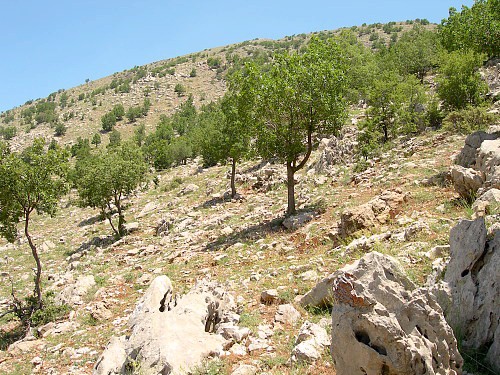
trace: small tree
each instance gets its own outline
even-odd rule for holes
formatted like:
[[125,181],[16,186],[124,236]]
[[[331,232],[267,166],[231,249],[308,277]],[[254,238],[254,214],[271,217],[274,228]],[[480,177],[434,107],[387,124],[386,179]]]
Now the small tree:
[[461,109],[471,105],[476,105],[481,103],[485,94],[487,93],[487,87],[480,75],[478,70],[482,63],[483,55],[478,54],[471,51],[466,52],[462,51],[456,51],[449,53],[443,53],[441,57],[441,65],[439,69],[439,75],[437,79],[438,84],[437,91],[440,98],[444,101],[445,105],[448,109]]
[[122,104],[118,104],[113,107],[112,112],[115,117],[116,121],[120,121],[125,115],[125,110]]
[[347,66],[339,46],[331,41],[324,42],[314,38],[301,54],[283,54],[275,56],[275,61],[269,72],[248,75],[251,83],[245,90],[251,90],[259,98],[256,112],[258,116],[259,124],[257,130],[256,148],[262,157],[275,157],[286,163],[287,173],[288,204],[287,215],[296,213],[294,187],[295,189],[294,174],[305,166],[312,152],[315,135],[337,134],[346,117],[346,103],[343,97],[346,85],[346,74]]
[[[79,194],[81,205],[99,209],[103,217],[107,218],[114,233],[118,239],[125,235],[125,222],[123,200],[126,196],[131,194],[144,181],[148,169],[140,149],[132,143],[128,142],[118,147],[77,161],[74,173],[74,182]],[[118,215],[118,223],[115,227],[111,216],[116,208]]]
[[101,136],[97,131],[93,136],[91,142],[97,148],[100,143],[101,145],[102,139],[101,141]]
[[34,281],[34,304],[21,308],[26,311],[16,311],[17,315],[25,318],[24,323],[30,326],[32,313],[43,308],[41,285],[42,266],[36,245],[30,234],[30,225],[33,213],[55,215],[59,199],[67,190],[67,185],[65,181],[68,154],[58,147],[45,151],[45,143],[43,139],[36,139],[33,144],[20,154],[7,152],[6,148],[2,147],[0,154],[0,234],[12,243],[17,238],[17,224],[22,220],[24,228],[24,233],[29,245],[36,264],[36,273]]
[[109,112],[104,115],[101,118],[102,129],[107,132],[111,131],[115,125],[116,123],[116,117],[114,113],[113,112]]
[[111,148],[119,146],[121,142],[121,133],[115,129],[113,129],[113,130],[109,135],[109,141],[108,148]]
[[55,135],[57,136],[61,136],[65,134],[66,134],[67,128],[63,123],[58,122],[55,127]]

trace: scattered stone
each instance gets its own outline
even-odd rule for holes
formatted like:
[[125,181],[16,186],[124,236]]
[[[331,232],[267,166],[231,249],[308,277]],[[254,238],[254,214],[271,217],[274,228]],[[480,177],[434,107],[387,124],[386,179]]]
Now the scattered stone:
[[139,223],[137,222],[132,222],[130,223],[126,223],[124,224],[124,228],[126,232],[127,233],[131,233],[135,232],[139,230]]
[[294,325],[301,317],[300,313],[295,309],[293,305],[289,304],[282,304],[284,305],[279,305],[277,311],[275,315],[275,321],[280,323]]
[[92,287],[96,285],[96,283],[93,275],[89,275],[85,276],[80,276],[75,282],[71,284],[66,286],[60,293],[55,296],[55,302],[59,304],[78,305],[84,304],[83,303],[82,297],[84,297]]
[[14,356],[18,356],[23,354],[28,353],[34,350],[40,350],[44,348],[47,344],[43,340],[39,339],[40,340],[18,341],[8,346],[7,352]]
[[283,301],[279,296],[279,292],[275,289],[270,289],[265,291],[261,292],[261,295],[260,299],[261,303],[269,305],[274,304],[279,304],[283,302]]
[[398,188],[385,191],[371,200],[369,202],[357,207],[345,210],[341,215],[341,221],[339,226],[341,234],[345,237],[361,229],[374,227],[385,223],[396,215],[397,210],[407,199],[407,194],[403,193],[401,189]]
[[438,245],[432,248],[427,252],[425,254],[429,259],[434,260],[439,259],[437,258],[442,258],[447,254],[449,253],[450,246],[448,245]]
[[487,215],[490,211],[492,207],[500,207],[500,189],[493,188],[488,190],[478,198],[476,200],[473,204],[472,207],[476,216],[476,217],[483,216]]
[[299,331],[295,345],[292,351],[292,361],[300,361],[310,363],[312,363],[320,359],[324,351],[330,344],[330,339],[325,329],[319,325],[308,321],[304,322]]
[[258,370],[258,368],[252,365],[244,364],[239,364],[237,368],[230,374],[233,375],[253,375],[257,374]]
[[189,184],[180,190],[178,196],[181,196],[189,194],[194,192],[198,190],[199,188],[199,186],[195,184]]
[[111,319],[113,316],[112,312],[108,309],[105,303],[101,301],[100,301],[90,304],[87,308],[90,312],[91,316],[98,321],[103,321]]
[[451,179],[453,183],[455,189],[463,199],[469,199],[475,195],[477,191],[481,188],[484,182],[483,178],[480,172],[475,170],[471,168],[465,168],[458,165],[453,165],[450,170],[451,175]]
[[318,273],[314,270],[310,270],[300,274],[299,277],[302,281],[316,281],[320,278],[319,277]]

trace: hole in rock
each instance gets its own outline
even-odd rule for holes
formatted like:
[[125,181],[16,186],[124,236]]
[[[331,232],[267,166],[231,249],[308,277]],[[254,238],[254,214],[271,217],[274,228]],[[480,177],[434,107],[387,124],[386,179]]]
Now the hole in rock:
[[467,269],[465,270],[461,273],[461,277],[464,277],[468,275],[469,274],[469,270]]
[[366,332],[362,331],[356,331],[355,334],[356,340],[366,345],[369,345],[370,343],[370,338],[368,334]]

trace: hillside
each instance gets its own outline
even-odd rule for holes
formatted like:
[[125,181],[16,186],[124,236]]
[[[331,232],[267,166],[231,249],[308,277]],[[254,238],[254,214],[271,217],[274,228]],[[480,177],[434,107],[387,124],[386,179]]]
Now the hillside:
[[[1,114],[0,119],[1,127],[15,127],[13,134],[18,134],[10,140],[11,148],[19,151],[31,143],[34,138],[42,136],[49,140],[54,137],[60,145],[72,145],[78,137],[91,139],[96,132],[102,131],[101,117],[117,104],[122,104],[126,110],[131,107],[141,105],[146,97],[151,101],[151,109],[146,116],[132,123],[125,118],[117,124],[116,129],[121,132],[124,138],[130,137],[137,125],[144,124],[147,132],[151,132],[159,121],[161,115],[170,115],[192,94],[196,108],[222,97],[226,89],[225,75],[232,66],[241,64],[246,60],[268,60],[273,53],[287,49],[299,50],[312,35],[327,37],[337,34],[342,30],[336,30],[290,36],[277,41],[256,39],[229,46],[208,49],[196,53],[156,62],[114,74],[108,77],[88,82],[76,87],[52,93],[46,98],[32,101]],[[398,35],[412,27],[414,20],[400,23],[366,25],[351,28],[365,45],[376,47],[378,43],[390,44],[391,36],[395,41]],[[54,103],[53,111],[49,111],[49,116],[37,116],[36,105],[45,102]],[[57,123],[63,124],[67,129],[65,135],[55,136],[55,127]],[[185,91],[179,94],[174,90],[181,85]],[[102,144],[107,142],[106,132]],[[426,28],[435,28],[430,23]]]
[[[131,374],[170,373],[246,375],[263,374],[341,374],[338,352],[342,352],[348,365],[360,360],[377,367],[372,373],[359,366],[361,373],[397,374],[394,363],[406,360],[419,375],[432,373],[490,375],[495,373],[484,359],[499,352],[497,328],[499,287],[490,281],[498,279],[500,176],[500,143],[498,109],[499,65],[494,59],[484,72],[490,91],[483,107],[449,110],[458,120],[440,115],[443,104],[435,101],[437,75],[431,68],[419,79],[411,72],[409,89],[417,88],[430,101],[407,103],[407,90],[387,101],[406,108],[386,121],[385,127],[399,123],[384,134],[372,103],[357,99],[346,105],[341,130],[307,141],[313,150],[305,166],[289,178],[285,163],[253,155],[238,162],[235,180],[238,194],[230,197],[231,168],[221,160],[209,164],[201,153],[177,160],[164,169],[147,165],[135,143],[144,166],[144,183],[129,190],[122,200],[126,222],[126,236],[114,236],[109,224],[117,220],[120,205],[106,201],[111,217],[105,218],[98,210],[83,206],[75,183],[57,204],[55,217],[33,212],[30,224],[31,239],[37,245],[43,266],[42,283],[45,305],[27,330],[9,310],[13,299],[32,294],[34,264],[31,245],[23,235],[11,243],[0,237],[0,374]],[[197,110],[223,96],[228,91],[226,75],[247,60],[268,61],[277,51],[302,49],[314,34],[321,39],[342,33],[342,29],[290,36],[277,41],[259,39],[203,51],[134,68],[27,103],[1,114],[2,131],[13,151],[21,151],[37,137],[54,138],[60,146],[70,146],[99,132],[103,144],[90,148],[87,156],[76,155],[68,165],[98,162],[92,156],[118,153],[106,148],[111,132],[102,131],[101,118],[120,103],[126,110],[149,103],[143,116],[129,122],[126,115],[113,127],[129,139],[142,123],[151,135],[166,116],[176,113],[191,97]],[[426,30],[437,27],[423,20],[349,28],[373,52],[384,48],[418,23]],[[295,181],[296,214],[287,215],[287,181]],[[471,329],[482,333],[474,336],[489,353],[465,349]],[[341,324],[354,324],[338,342],[332,342]],[[384,77],[403,77],[393,72],[369,81],[385,90]],[[463,315],[469,319],[463,328],[448,322]],[[168,146],[184,136],[172,127]],[[463,124],[485,130],[473,133],[455,129]],[[391,94],[407,83],[407,76],[387,91]],[[378,265],[362,267],[366,259],[382,259]],[[65,127],[64,135],[54,136],[58,124]],[[201,129],[202,137],[209,139],[209,127]],[[381,327],[383,332],[375,337],[370,330]],[[460,306],[462,296],[469,298],[467,306]],[[8,138],[5,129],[15,129]]]

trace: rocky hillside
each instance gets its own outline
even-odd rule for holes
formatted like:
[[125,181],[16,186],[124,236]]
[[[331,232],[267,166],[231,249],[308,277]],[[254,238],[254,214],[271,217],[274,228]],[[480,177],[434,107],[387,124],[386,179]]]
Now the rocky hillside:
[[[230,68],[247,60],[267,61],[274,52],[290,49],[300,49],[312,35],[327,37],[337,34],[342,30],[336,30],[290,36],[279,40],[269,40],[257,39],[223,47],[207,49],[200,52],[161,61],[123,71],[101,79],[89,81],[77,87],[58,91],[51,94],[46,98],[28,101],[23,105],[2,113],[0,117],[0,125],[5,128],[9,127],[8,136],[12,148],[17,150],[24,149],[35,137],[55,138],[60,145],[72,145],[78,137],[91,139],[94,134],[102,130],[101,117],[108,112],[117,104],[122,104],[126,111],[131,107],[141,106],[146,98],[150,101],[151,107],[146,116],[132,123],[125,118],[117,124],[116,129],[122,133],[122,137],[127,138],[132,135],[135,127],[140,124],[144,124],[147,132],[152,131],[158,123],[161,115],[171,115],[189,95],[193,96],[195,106],[199,107],[221,97],[226,89],[225,77]],[[416,21],[408,21],[403,23],[375,24],[351,28],[365,45],[375,47],[395,41],[402,32],[409,30]],[[66,129],[64,134],[56,135],[56,124],[64,125]],[[426,28],[434,28],[435,25],[423,23]],[[103,136],[103,144],[107,144],[107,136]]]
[[[126,235],[118,241],[97,210],[77,207],[78,195],[74,189],[60,201],[56,217],[33,215],[31,223],[32,238],[38,247],[43,266],[44,310],[33,318],[37,327],[27,333],[13,315],[0,314],[0,373],[5,374],[280,374],[490,374],[500,371],[499,261],[500,237],[500,124],[490,123],[488,130],[466,136],[428,128],[417,135],[397,135],[361,168],[357,168],[357,125],[366,115],[366,106],[350,107],[348,122],[338,136],[322,139],[304,168],[296,173],[297,214],[287,217],[286,166],[257,158],[238,165],[236,183],[239,194],[232,199],[229,190],[230,167],[218,164],[205,169],[199,157],[150,177],[148,185],[125,198]],[[116,104],[139,106],[148,98],[151,104],[147,115],[132,123],[122,119],[115,127],[127,137],[139,123],[152,130],[163,114],[171,113],[192,94],[197,107],[224,95],[226,71],[245,57],[262,58],[281,48],[299,48],[310,36],[304,34],[277,41],[257,40],[150,64],[60,92],[2,114],[4,125],[19,130],[11,140],[11,148],[20,149],[38,135],[51,136],[61,122],[68,128],[56,141],[68,145],[101,129],[100,118]],[[32,294],[34,261],[27,240],[22,236],[13,244],[0,238],[0,312],[10,309],[13,297]],[[384,43],[411,23],[355,27],[366,43]],[[499,64],[484,71],[490,82],[498,83]]]

